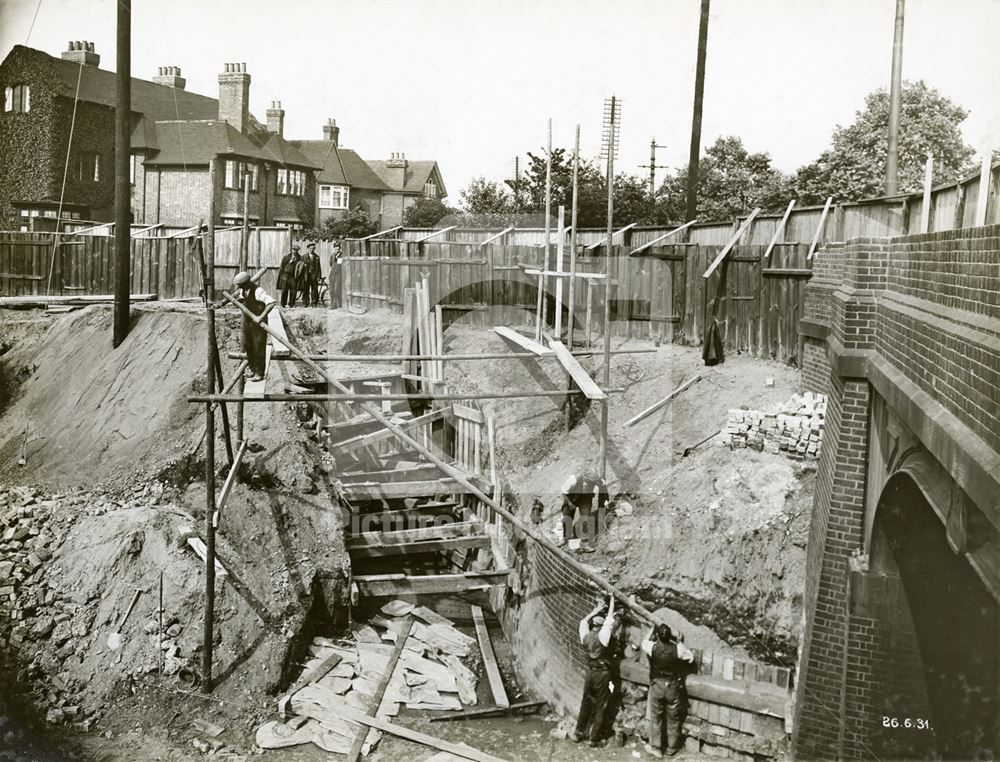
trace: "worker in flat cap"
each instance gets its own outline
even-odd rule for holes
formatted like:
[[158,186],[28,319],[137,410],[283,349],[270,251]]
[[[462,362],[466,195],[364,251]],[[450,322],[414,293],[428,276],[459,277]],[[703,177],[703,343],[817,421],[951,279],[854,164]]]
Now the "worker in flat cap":
[[266,353],[267,335],[261,327],[261,323],[267,319],[267,315],[275,305],[275,300],[262,288],[255,283],[249,273],[244,271],[237,274],[234,279],[233,284],[237,292],[236,296],[255,317],[252,319],[244,313],[243,322],[243,347],[247,356],[248,366],[247,372],[251,381],[258,382],[263,380],[266,368]]
[[277,280],[277,287],[280,291],[281,307],[295,307],[297,292],[296,269],[300,259],[299,252],[301,248],[297,245],[293,245],[289,253],[282,258],[279,268]]
[[308,292],[308,300],[307,305],[317,306],[319,303],[319,297],[320,281],[322,277],[321,264],[320,258],[316,251],[316,242],[311,242],[307,244],[307,251],[305,256],[306,268],[306,285]]
[[614,658],[612,637],[617,625],[614,596],[609,597],[606,615],[599,615],[604,608],[603,601],[579,622],[579,639],[584,651],[588,667],[577,723],[571,738],[578,743],[586,739],[591,747],[603,746],[602,732],[605,728],[605,716],[612,698],[614,687]]

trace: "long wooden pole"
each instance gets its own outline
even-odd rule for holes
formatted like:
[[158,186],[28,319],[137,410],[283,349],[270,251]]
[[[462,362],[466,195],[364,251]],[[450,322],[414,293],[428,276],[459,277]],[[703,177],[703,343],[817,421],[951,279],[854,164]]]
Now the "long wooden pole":
[[[202,665],[202,681],[205,692],[210,693],[212,688],[215,582],[215,532],[214,517],[216,506],[215,483],[215,420],[213,404],[206,404],[205,461],[206,502],[205,529],[206,556],[205,561],[205,590]],[[215,247],[214,243],[215,215],[215,160],[209,160],[209,185],[210,189],[207,242],[207,277],[204,284],[205,293],[208,337],[207,348],[208,352],[207,385],[209,389],[215,389],[215,296],[214,292],[215,276]]]
[[701,8],[696,65],[693,111],[687,182],[686,219],[692,220],[697,217],[697,201],[704,92],[710,0],[701,0]]
[[[558,208],[557,231],[557,243],[555,271],[561,275],[563,271],[564,243],[565,229],[564,231],[565,217],[565,209],[561,204]],[[555,299],[554,332],[556,337],[561,340],[562,316],[563,278],[558,276],[556,283],[555,294]]]
[[113,347],[117,348],[126,338],[129,326],[131,263],[131,221],[130,217],[131,193],[129,173],[131,122],[131,0],[119,0],[117,4],[117,55],[115,125],[115,290],[115,296],[113,312]]
[[[523,522],[496,500],[489,496],[472,483],[465,473],[441,458],[432,450],[408,434],[399,426],[388,419],[375,405],[363,403],[363,411],[391,432],[397,438],[440,468],[447,476],[454,479],[468,493],[473,495],[534,541],[556,555],[565,563],[606,593],[614,595],[616,599],[646,621],[657,624],[662,621],[650,611],[608,582],[591,568],[582,564],[560,548],[548,537],[533,526]],[[304,362],[317,374],[342,393],[349,394],[349,389],[292,344],[287,337],[278,334],[265,324],[261,324],[261,328],[294,355]],[[223,296],[250,318],[254,317],[248,309],[227,293]]]
[[[544,231],[544,263],[543,272],[549,270],[550,228],[551,200],[551,175],[552,153],[552,121],[549,117],[548,124],[548,130],[546,164],[545,208]],[[544,275],[539,275],[539,288],[536,307],[536,333],[535,340],[540,342],[542,338],[542,328],[546,321],[546,308],[547,304],[544,296],[546,280]]]
[[576,124],[573,161],[571,227],[570,234],[570,277],[568,293],[568,331],[567,346],[571,351],[574,346],[575,318],[575,287],[577,260],[578,186],[580,125]]
[[249,229],[249,199],[251,174],[248,172],[244,172],[244,184],[243,218],[242,227],[240,256],[240,270],[244,271],[248,269]]
[[[610,323],[611,283],[612,274],[611,267],[614,255],[613,244],[613,212],[614,158],[617,141],[617,104],[615,96],[612,96],[608,139],[607,176],[607,240],[606,251],[607,261],[606,270],[607,284],[605,289],[604,314],[604,349],[603,386],[610,386],[610,349],[611,327]],[[608,424],[609,410],[609,400],[604,398],[601,402],[600,458],[600,476],[606,479],[607,473]]]
[[929,152],[926,159],[920,223],[920,232],[925,234],[929,232],[930,228],[931,194],[933,182],[933,155]]

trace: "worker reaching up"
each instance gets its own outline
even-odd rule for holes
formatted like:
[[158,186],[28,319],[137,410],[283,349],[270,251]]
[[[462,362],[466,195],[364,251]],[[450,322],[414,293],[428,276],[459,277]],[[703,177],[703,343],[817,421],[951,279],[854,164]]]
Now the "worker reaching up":
[[576,743],[588,738],[590,747],[602,746],[601,736],[606,724],[605,717],[612,699],[612,693],[615,689],[615,666],[612,661],[617,657],[611,640],[617,625],[613,594],[609,599],[606,616],[600,616],[599,612],[603,609],[603,603],[599,603],[579,624],[579,637],[588,665],[588,669],[576,726],[572,738]]
[[[591,543],[598,536],[600,529],[604,526],[605,514],[609,499],[608,485],[594,467],[587,467],[579,474],[570,474],[562,486],[562,514],[563,542],[579,537],[582,542],[581,549],[585,552],[594,552]],[[575,518],[578,511],[580,518]]]
[[247,309],[257,317],[253,321],[244,314],[243,321],[243,344],[248,363],[248,375],[255,382],[263,380],[266,368],[266,355],[267,335],[261,327],[261,323],[267,319],[267,314],[273,309],[275,301],[266,291],[255,283],[248,272],[240,272],[235,276],[233,284],[238,290],[237,296]]
[[648,696],[649,742],[645,747],[647,752],[658,758],[663,757],[664,745],[667,756],[672,756],[680,750],[682,742],[681,733],[686,706],[685,676],[693,668],[693,653],[674,637],[670,627],[663,622],[651,629],[647,637],[641,644],[642,651],[649,657],[650,685]]

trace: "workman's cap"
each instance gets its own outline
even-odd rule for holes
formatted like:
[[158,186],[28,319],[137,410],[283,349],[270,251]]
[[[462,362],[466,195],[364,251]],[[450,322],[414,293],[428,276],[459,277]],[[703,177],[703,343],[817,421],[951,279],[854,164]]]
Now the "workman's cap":
[[673,638],[673,634],[671,628],[666,624],[660,623],[656,629],[656,635],[658,640],[665,643],[670,642]]
[[298,251],[300,250],[300,246],[298,245],[294,245],[290,248],[292,248],[292,251]]
[[233,282],[234,286],[240,288],[246,288],[252,285],[251,275],[247,271],[242,271],[235,276]]
[[591,627],[599,627],[605,623],[605,617],[600,615],[596,615],[591,620]]
[[313,249],[316,247],[316,243],[312,242],[308,243],[306,248]]

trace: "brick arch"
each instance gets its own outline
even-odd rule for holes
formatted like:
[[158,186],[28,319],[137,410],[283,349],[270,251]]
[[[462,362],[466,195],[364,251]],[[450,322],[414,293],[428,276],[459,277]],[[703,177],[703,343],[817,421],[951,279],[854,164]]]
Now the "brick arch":
[[[866,738],[872,752],[883,758],[982,758],[995,756],[1000,728],[997,719],[1000,696],[1000,653],[987,647],[1000,628],[1000,607],[964,553],[955,550],[946,536],[946,518],[951,505],[948,487],[935,478],[941,468],[927,452],[916,448],[899,458],[899,466],[885,484],[876,512],[868,571],[852,578],[849,626],[860,635],[849,644],[848,662],[866,667],[865,680],[848,681],[848,697],[873,718],[897,718],[900,728],[873,722]],[[917,727],[905,728],[905,719],[911,719]],[[927,720],[929,727],[919,728],[918,720]]]

